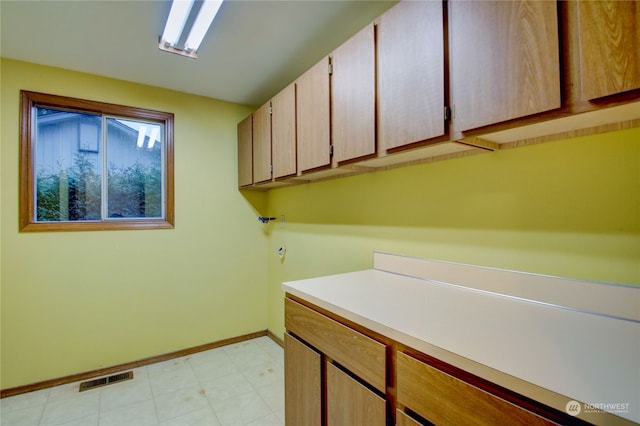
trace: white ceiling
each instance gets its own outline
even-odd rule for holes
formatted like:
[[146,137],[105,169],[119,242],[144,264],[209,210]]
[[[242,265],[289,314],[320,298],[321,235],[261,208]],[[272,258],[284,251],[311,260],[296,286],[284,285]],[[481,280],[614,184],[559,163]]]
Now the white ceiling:
[[195,60],[158,50],[158,41],[170,8],[170,1],[160,0],[0,0],[1,36],[0,53],[3,57],[58,67],[181,91],[254,106],[259,106],[331,51],[390,7],[395,1],[368,1],[304,0],[286,1],[261,0],[255,1],[226,0],[198,52],[199,58]]

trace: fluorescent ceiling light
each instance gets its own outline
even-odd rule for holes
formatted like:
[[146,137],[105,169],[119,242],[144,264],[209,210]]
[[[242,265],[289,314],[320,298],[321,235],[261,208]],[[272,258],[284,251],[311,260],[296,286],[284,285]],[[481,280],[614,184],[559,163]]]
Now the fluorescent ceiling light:
[[193,5],[193,0],[174,0],[172,4],[165,28],[162,37],[163,42],[172,46],[176,46]]
[[191,29],[185,45],[185,49],[190,50],[197,51],[206,33],[214,19],[223,1],[205,0],[199,12],[195,22]]
[[183,47],[179,46],[180,40],[184,40],[183,33],[186,30],[185,25],[189,22],[190,14],[194,14],[193,9],[194,0],[173,0],[172,5],[163,34],[160,40],[159,49],[179,54],[193,58],[197,58],[197,51],[217,13],[222,3],[222,0],[206,0],[202,1],[195,20],[192,19],[193,24],[190,28]]

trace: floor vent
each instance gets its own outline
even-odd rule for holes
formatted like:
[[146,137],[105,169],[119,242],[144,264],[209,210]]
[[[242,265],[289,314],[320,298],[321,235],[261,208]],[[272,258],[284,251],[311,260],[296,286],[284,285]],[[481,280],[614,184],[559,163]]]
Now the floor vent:
[[130,372],[121,373],[114,375],[84,382],[81,383],[79,389],[80,392],[115,383],[119,382],[133,379],[133,371],[128,371]]

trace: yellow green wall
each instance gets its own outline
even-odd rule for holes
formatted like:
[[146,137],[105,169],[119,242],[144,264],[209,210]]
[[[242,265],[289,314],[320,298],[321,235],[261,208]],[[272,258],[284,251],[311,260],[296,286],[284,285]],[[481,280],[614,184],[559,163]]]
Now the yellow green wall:
[[[373,250],[548,274],[640,285],[640,128],[556,142],[264,192],[236,191],[236,123],[250,112],[250,108],[172,91],[2,59],[1,76],[0,216],[1,352],[2,389],[130,361],[268,328],[281,337],[284,330],[282,281],[370,268]],[[176,230],[18,234],[18,90],[31,90],[175,112]],[[284,229],[278,222],[261,225],[256,215],[286,216]],[[282,244],[288,248],[283,262],[275,251]]]
[[[268,246],[270,329],[280,336],[283,332],[283,294],[279,286],[282,281],[370,268],[373,250],[466,263],[584,279],[623,283],[640,284],[640,128],[601,135],[589,136],[492,153],[274,190],[269,193],[269,215],[276,216],[285,215],[285,227],[271,223]],[[282,262],[275,252],[280,244],[287,247],[286,259]]]
[[[266,277],[266,238],[253,206],[266,202],[265,194],[253,194],[250,202],[237,191],[236,123],[252,110],[246,107],[186,94],[84,74],[3,59],[1,65],[1,254],[1,385],[3,389],[131,361],[266,329],[268,313]],[[18,233],[18,165],[19,89],[29,90],[172,112],[175,114],[175,230],[166,230],[47,233]]]

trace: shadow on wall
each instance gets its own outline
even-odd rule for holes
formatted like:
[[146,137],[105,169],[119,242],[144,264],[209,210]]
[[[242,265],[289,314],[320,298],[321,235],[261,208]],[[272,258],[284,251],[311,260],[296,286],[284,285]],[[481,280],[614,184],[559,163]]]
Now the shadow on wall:
[[638,233],[640,226],[637,219],[640,215],[640,172],[637,166],[640,161],[640,129],[636,128],[612,133],[582,137],[450,160],[271,190],[265,200],[253,192],[244,190],[243,195],[260,213],[265,206],[273,217],[285,214],[289,223],[407,227],[511,230],[544,232],[617,233]]
[[[240,192],[244,198],[251,207],[256,217],[256,221],[258,221],[258,218],[265,216],[268,209],[268,194],[266,191],[256,190],[240,190]],[[270,233],[271,226],[263,226],[263,233],[268,236]]]

